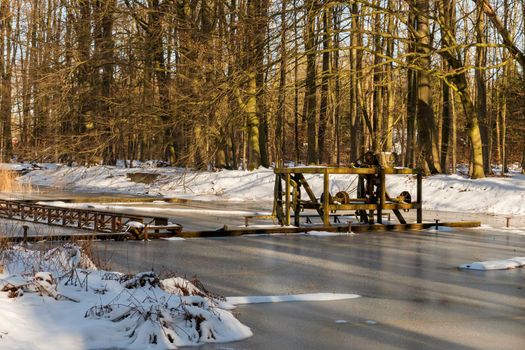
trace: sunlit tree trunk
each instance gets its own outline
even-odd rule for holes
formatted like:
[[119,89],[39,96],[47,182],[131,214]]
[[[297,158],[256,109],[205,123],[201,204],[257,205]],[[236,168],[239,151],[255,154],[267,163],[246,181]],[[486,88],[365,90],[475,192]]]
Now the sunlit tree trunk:
[[416,0],[416,15],[417,19],[416,44],[418,55],[417,59],[420,70],[418,71],[417,98],[418,102],[417,109],[418,139],[421,147],[422,159],[427,163],[430,173],[437,173],[441,172],[439,160],[439,156],[437,135],[437,131],[432,104],[432,96],[430,74],[429,75],[430,65],[430,57],[429,14],[429,0]]
[[307,139],[308,143],[307,150],[307,164],[318,164],[318,134],[316,116],[317,104],[316,68],[316,61],[315,30],[317,4],[317,0],[308,0],[306,3],[306,15],[305,46],[307,62],[306,77],[306,108],[307,130]]

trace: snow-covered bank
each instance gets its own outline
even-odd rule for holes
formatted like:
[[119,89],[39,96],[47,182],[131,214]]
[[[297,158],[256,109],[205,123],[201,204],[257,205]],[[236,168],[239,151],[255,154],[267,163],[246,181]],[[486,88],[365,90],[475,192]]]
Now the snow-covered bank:
[[[179,168],[120,168],[104,166],[81,167],[54,166],[45,170],[33,170],[19,180],[36,185],[56,187],[64,190],[120,193],[169,197],[179,197],[203,200],[240,201],[272,201],[275,177],[272,169],[260,169],[251,172],[245,171],[194,172]],[[458,175],[438,175],[425,178],[423,184],[424,209],[432,210],[513,215],[525,215],[525,175],[514,174],[508,177],[491,177],[475,180]],[[390,195],[395,196],[406,190],[416,194],[416,182],[413,176],[400,175],[387,177],[387,189]],[[331,179],[331,192],[335,193],[342,190],[349,191],[351,196],[357,185],[356,175],[334,175]],[[157,174],[158,176],[150,183],[132,182],[128,175],[137,173]],[[322,175],[307,175],[307,179],[319,196],[322,188]]]
[[77,246],[66,245],[43,252],[32,250],[19,246],[3,250],[0,255],[0,261],[3,271],[0,275],[0,349],[92,349],[107,348],[130,349],[175,349],[180,346],[191,346],[205,343],[226,342],[244,339],[252,335],[251,330],[237,320],[230,310],[235,307],[223,299],[206,291],[199,282],[191,282],[179,277],[160,278],[153,272],[129,275],[97,269]]

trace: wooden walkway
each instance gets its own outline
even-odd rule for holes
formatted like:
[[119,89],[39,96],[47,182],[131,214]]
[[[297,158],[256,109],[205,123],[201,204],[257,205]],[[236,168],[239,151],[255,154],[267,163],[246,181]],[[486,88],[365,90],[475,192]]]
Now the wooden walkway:
[[85,209],[67,208],[32,203],[25,201],[0,200],[0,218],[30,222],[93,231],[101,233],[117,233],[125,231],[128,226],[131,222],[139,222],[146,226],[153,226],[158,230],[159,227],[168,226],[168,218],[162,217],[129,215],[121,213],[115,213]]

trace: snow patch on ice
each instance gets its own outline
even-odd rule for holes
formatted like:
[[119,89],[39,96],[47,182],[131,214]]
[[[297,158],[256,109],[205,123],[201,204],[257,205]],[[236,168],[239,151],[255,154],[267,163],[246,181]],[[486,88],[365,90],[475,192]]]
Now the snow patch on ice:
[[500,260],[493,260],[477,262],[467,263],[469,264],[463,264],[459,266],[460,269],[473,270],[503,270],[517,268],[525,266],[525,257],[515,257],[510,259]]
[[331,301],[352,299],[359,298],[361,295],[353,294],[329,293],[309,293],[305,294],[287,295],[265,296],[249,296],[227,297],[226,300],[229,303],[233,305],[249,304],[270,303],[284,302],[307,301]]
[[356,233],[350,232],[337,232],[317,231],[308,231],[306,234],[306,236],[320,237],[325,237],[344,236],[348,236],[353,235]]
[[429,228],[425,231],[432,232],[454,232],[454,229],[452,227],[444,226],[438,226],[437,230],[435,226],[430,228]]

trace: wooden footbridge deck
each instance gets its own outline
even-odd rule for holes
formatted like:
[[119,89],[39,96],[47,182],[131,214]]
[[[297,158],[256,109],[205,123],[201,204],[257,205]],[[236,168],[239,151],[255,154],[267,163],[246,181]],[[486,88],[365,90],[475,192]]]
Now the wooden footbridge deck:
[[66,208],[34,203],[26,201],[0,200],[0,218],[29,222],[40,224],[93,231],[97,233],[122,233],[134,225],[137,225],[132,223],[139,223],[156,231],[163,229],[178,232],[183,228],[179,225],[169,225],[168,219],[164,217],[128,215],[127,214],[85,209]]

